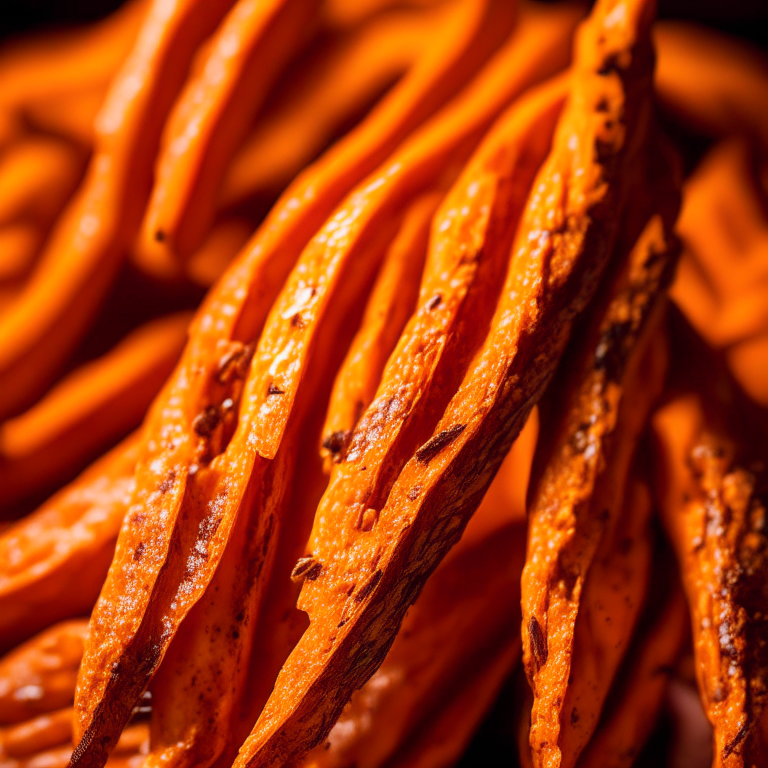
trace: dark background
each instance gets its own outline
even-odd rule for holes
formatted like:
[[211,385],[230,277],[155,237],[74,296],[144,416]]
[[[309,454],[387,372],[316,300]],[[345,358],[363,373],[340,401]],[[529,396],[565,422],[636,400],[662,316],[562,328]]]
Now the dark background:
[[[768,47],[768,0],[659,0],[659,17],[694,20],[749,39],[764,48]],[[0,0],[0,38],[10,36],[22,31],[96,19],[119,6],[122,0]]]

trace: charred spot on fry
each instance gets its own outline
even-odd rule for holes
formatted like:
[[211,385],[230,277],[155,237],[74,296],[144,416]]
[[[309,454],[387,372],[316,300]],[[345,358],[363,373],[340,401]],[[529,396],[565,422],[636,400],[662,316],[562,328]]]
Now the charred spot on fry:
[[459,424],[442,431],[433,437],[415,452],[415,458],[423,464],[428,464],[444,449],[460,436],[466,427],[466,425]]

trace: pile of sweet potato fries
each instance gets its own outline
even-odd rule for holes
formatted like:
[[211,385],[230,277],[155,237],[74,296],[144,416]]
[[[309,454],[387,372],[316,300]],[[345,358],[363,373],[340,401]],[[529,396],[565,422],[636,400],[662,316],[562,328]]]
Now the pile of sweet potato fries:
[[502,689],[513,691],[499,764],[567,768],[675,765],[685,721],[662,738],[656,724],[699,688],[701,723],[689,755],[719,768],[768,767],[768,62],[758,53],[713,31],[657,20],[654,0],[599,0],[592,6],[524,0],[130,0],[111,16],[90,26],[17,39],[0,46],[0,657],[0,768],[447,768],[459,760]]

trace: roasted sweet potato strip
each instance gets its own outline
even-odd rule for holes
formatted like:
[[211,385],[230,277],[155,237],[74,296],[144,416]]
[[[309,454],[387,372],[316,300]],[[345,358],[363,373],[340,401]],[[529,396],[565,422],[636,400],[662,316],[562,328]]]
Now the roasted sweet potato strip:
[[696,671],[704,709],[714,728],[714,766],[721,768],[745,768],[761,764],[768,750],[768,733],[766,727],[768,706],[768,618],[764,611],[768,593],[768,542],[765,525],[768,495],[764,462],[749,466],[732,439],[713,425],[698,396],[685,393],[664,406],[653,418],[658,447],[658,483],[662,519],[676,551],[691,614]]
[[20,140],[6,150],[0,159],[0,226],[7,225],[23,219],[34,222],[47,229],[75,189],[81,177],[86,159],[83,151],[63,140],[44,136],[31,136]]
[[654,34],[658,50],[657,87],[662,102],[679,119],[694,129],[706,134],[720,137],[735,134],[746,134],[758,139],[764,148],[768,148],[768,116],[762,105],[768,101],[768,60],[759,50],[751,48],[745,40],[733,38],[713,30],[679,22],[663,21],[656,28]]
[[204,0],[156,1],[151,5],[134,48],[113,83],[99,117],[94,148],[83,184],[56,224],[34,272],[18,298],[0,320],[0,419],[17,412],[41,393],[72,350],[102,300],[137,229],[150,185],[152,160],[165,116],[185,75],[194,51],[226,10],[227,3]]
[[594,736],[577,763],[578,768],[629,768],[633,765],[656,721],[671,674],[683,648],[687,633],[688,615],[683,593],[679,586],[675,584],[672,594],[663,606],[652,625],[643,633],[628,652],[625,663],[627,675],[607,702],[604,716]]
[[40,715],[26,722],[0,728],[0,758],[23,758],[47,749],[71,742],[73,715],[73,709],[69,707]]
[[25,497],[72,475],[99,452],[139,424],[152,400],[173,368],[185,342],[191,314],[184,312],[149,322],[131,333],[103,357],[82,366],[60,381],[47,395],[28,411],[0,425],[0,483],[4,490],[0,509],[6,509]]
[[24,116],[27,123],[35,130],[65,138],[85,148],[89,148],[93,145],[96,134],[96,119],[106,96],[108,83],[102,87],[92,87],[73,94],[67,94],[30,104],[24,109]]
[[[115,559],[92,620],[91,636],[81,674],[76,704],[82,731],[87,733],[73,759],[99,765],[156,668],[180,622],[205,589],[217,565],[249,482],[256,492],[272,458],[276,456],[313,348],[331,347],[342,316],[359,298],[358,290],[377,263],[369,243],[386,235],[399,207],[446,173],[445,160],[456,156],[481,131],[509,98],[558,63],[556,46],[573,23],[575,14],[570,8],[563,13],[533,17],[527,29],[558,21],[546,46],[521,37],[446,112],[416,134],[400,152],[346,201],[307,247],[273,307],[252,364],[249,345],[256,338],[279,283],[287,273],[286,254],[306,240],[302,228],[317,214],[318,206],[284,205],[268,220],[251,246],[220,282],[197,317],[182,361],[152,410],[146,427],[146,449],[137,471],[137,492],[121,533]],[[278,507],[273,515],[262,514],[252,535],[254,546],[279,522]],[[326,192],[342,183],[338,176],[324,175]],[[263,552],[267,566],[274,552],[268,545]]]
[[[572,388],[556,396],[563,404],[552,430],[557,435],[531,504],[528,550],[523,578],[523,644],[526,669],[534,693],[530,740],[535,766],[572,766],[591,735],[625,641],[611,645],[607,654],[600,648],[600,672],[575,668],[574,646],[578,646],[579,621],[586,621],[589,629],[595,604],[613,605],[611,625],[623,629],[632,624],[617,619],[623,608],[614,600],[582,600],[582,591],[599,590],[599,579],[590,570],[620,542],[612,533],[622,512],[628,470],[655,398],[660,395],[665,369],[662,351],[644,354],[650,328],[658,332],[658,322],[649,322],[672,275],[679,247],[670,232],[676,212],[674,195],[663,214],[652,217],[626,260],[626,265],[610,290],[610,303],[598,314],[579,359],[565,362],[565,371],[575,371]],[[587,712],[579,700],[577,715],[568,710],[569,698],[584,699],[591,705]],[[582,697],[579,689],[586,682],[589,694]],[[626,246],[619,246],[620,258]],[[583,649],[589,655],[595,647]]]
[[[96,600],[111,560],[117,535],[133,489],[133,474],[138,452],[137,437],[130,437],[30,515],[0,533],[0,649],[6,649],[55,621],[88,613]],[[0,705],[0,721],[6,719]]]
[[83,651],[83,644],[88,621],[79,619],[54,625],[0,659],[0,724],[19,723],[36,716],[68,706],[73,700],[76,675]]
[[405,217],[399,233],[390,246],[370,296],[362,323],[349,349],[335,380],[324,427],[322,448],[328,471],[332,462],[342,460],[348,439],[360,416],[372,401],[387,359],[394,348],[410,314],[415,307],[420,277],[424,262],[431,219],[441,199],[440,192],[424,195],[413,203]]
[[0,82],[4,83],[0,96],[0,108],[17,109],[89,86],[105,86],[116,73],[130,52],[149,6],[148,0],[131,0],[108,18],[89,27],[62,32],[44,33],[4,45],[0,58]]
[[[330,486],[319,509],[309,548],[320,569],[316,580],[304,582],[299,606],[310,616],[310,625],[281,671],[273,693],[234,765],[265,766],[295,761],[329,732],[351,692],[364,683],[382,662],[406,610],[415,599],[426,578],[459,535],[548,380],[568,338],[573,318],[587,303],[612,250],[626,191],[622,181],[645,135],[649,107],[651,62],[649,31],[654,5],[643,2],[600,2],[580,33],[571,97],[560,121],[551,154],[534,183],[532,199],[518,230],[511,267],[487,338],[430,440],[406,464],[378,514],[365,515],[370,486],[366,463],[354,475],[348,465],[359,460],[349,450],[347,458],[348,484]],[[358,527],[361,517],[375,520],[371,531]],[[339,499],[331,513],[328,499]]]
[[197,72],[187,84],[169,117],[155,171],[155,179],[140,237],[151,248],[152,243],[167,243],[172,252],[189,256],[200,244],[213,220],[217,195],[226,166],[244,137],[273,82],[307,37],[314,24],[319,0],[237,0],[215,34]]
[[231,206],[262,192],[280,191],[321,151],[337,130],[368,105],[414,65],[423,51],[425,36],[433,31],[445,13],[441,8],[439,14],[394,11],[344,35],[339,39],[331,39],[322,49],[310,56],[299,74],[290,79],[276,104],[260,118],[254,131],[237,152],[223,180],[219,201],[221,207]]
[[6,309],[8,304],[19,291],[24,279],[31,269],[43,243],[44,234],[39,225],[31,223],[17,223],[0,229],[0,252],[4,255],[0,265],[0,314]]
[[[361,768],[400,765],[408,753],[425,751],[423,730],[435,731],[440,720],[449,717],[449,704],[456,698],[467,704],[464,688],[467,678],[483,677],[482,690],[494,691],[519,657],[519,576],[522,568],[524,543],[525,493],[535,442],[536,423],[534,419],[512,449],[494,484],[521,486],[522,493],[507,494],[506,489],[492,487],[451,555],[439,566],[412,607],[383,665],[365,686],[353,695],[325,744],[321,744],[307,756],[304,765],[320,768],[339,768],[353,763]],[[488,694],[466,708],[459,746],[468,738],[489,703]]]

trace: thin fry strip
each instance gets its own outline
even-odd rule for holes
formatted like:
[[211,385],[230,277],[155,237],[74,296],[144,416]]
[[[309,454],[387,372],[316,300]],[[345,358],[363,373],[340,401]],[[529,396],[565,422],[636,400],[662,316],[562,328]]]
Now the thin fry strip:
[[[150,413],[146,429],[146,451],[137,469],[137,490],[118,543],[116,557],[92,618],[91,637],[81,672],[76,703],[83,741],[72,760],[100,765],[138,697],[159,664],[175,630],[206,587],[217,566],[249,482],[256,488],[269,462],[276,454],[313,346],[333,345],[333,330],[360,294],[356,292],[377,263],[366,254],[367,239],[385,236],[398,206],[445,173],[444,161],[476,137],[509,98],[558,63],[556,46],[574,22],[575,13],[568,8],[564,14],[533,16],[530,27],[556,25],[551,37],[532,46],[526,36],[520,36],[474,85],[346,201],[309,246],[271,311],[271,320],[249,367],[250,348],[274,295],[276,271],[286,274],[285,253],[272,250],[279,245],[289,250],[305,240],[295,214],[315,215],[317,208],[287,205],[271,224],[268,220],[253,246],[224,277],[199,313],[182,361]],[[259,542],[279,520],[275,515],[262,515],[252,540]],[[318,340],[313,338],[328,306],[333,307]],[[124,595],[132,595],[131,611],[123,612]],[[339,239],[340,222],[355,224]],[[314,286],[306,285],[313,275],[324,278]],[[273,557],[273,547],[266,547],[267,562]]]
[[348,439],[361,414],[367,409],[373,399],[387,359],[393,350],[411,312],[415,307],[420,277],[424,262],[431,219],[442,197],[440,193],[431,193],[420,198],[412,204],[395,239],[390,246],[370,296],[362,323],[337,374],[330,400],[323,430],[322,454],[326,460],[326,469],[330,472],[330,463],[342,460]]
[[[39,509],[0,533],[0,649],[7,649],[53,622],[88,613],[95,602],[112,558],[116,538],[133,489],[133,474],[138,453],[138,438],[134,436],[126,440],[44,504]],[[0,721],[5,719],[0,705]]]
[[[670,231],[676,210],[674,198],[662,215],[653,216],[636,242],[615,286],[611,286],[610,301],[589,333],[579,361],[566,366],[577,371],[573,388],[556,396],[564,404],[553,431],[557,435],[532,504],[526,567],[523,576],[523,642],[526,670],[534,693],[530,737],[535,766],[571,766],[589,739],[609,686],[621,644],[610,644],[610,651],[597,653],[603,666],[599,676],[574,668],[574,646],[578,647],[579,616],[591,609],[586,599],[594,562],[614,527],[622,508],[625,483],[633,455],[655,399],[661,393],[665,364],[648,364],[643,351],[649,340],[649,329],[658,330],[658,324],[650,321],[671,278],[679,249]],[[578,714],[566,710],[570,699],[582,698],[579,691],[582,681],[589,685],[587,712],[580,702]],[[615,617],[610,626],[625,625]],[[611,600],[617,615],[622,610]]]
[[42,714],[28,721],[10,726],[0,727],[0,755],[4,758],[24,758],[40,751],[71,742],[73,715],[73,710],[70,706],[63,709]]
[[[461,532],[549,378],[567,340],[574,317],[590,299],[617,235],[616,208],[622,209],[625,190],[620,184],[643,142],[649,107],[651,63],[649,32],[654,4],[643,2],[600,2],[580,33],[571,98],[561,118],[551,154],[535,182],[532,200],[519,229],[510,270],[488,337],[431,438],[402,469],[371,531],[358,529],[359,514],[367,508],[366,484],[345,484],[345,497],[330,514],[324,512],[333,484],[321,504],[309,548],[320,567],[316,580],[304,582],[299,606],[310,616],[310,625],[279,674],[273,693],[236,761],[237,768],[275,765],[296,760],[326,735],[352,691],[364,683],[383,660],[408,606],[414,601],[424,581]],[[349,451],[344,467],[356,460]]]
[[441,9],[439,14],[397,10],[372,20],[361,29],[352,31],[338,40],[333,39],[321,50],[310,57],[299,74],[288,82],[279,102],[259,120],[254,131],[238,150],[222,182],[219,205],[224,208],[238,204],[260,192],[282,190],[320,151],[337,130],[414,66],[423,50],[425,36],[439,23],[444,13]]
[[705,711],[714,729],[714,767],[719,768],[744,768],[760,764],[768,749],[768,617],[763,609],[768,597],[768,539],[764,528],[768,507],[764,464],[745,466],[731,439],[712,427],[699,396],[685,393],[661,409],[654,417],[654,429],[659,450],[658,483],[662,519],[677,555],[690,610],[697,678]]
[[640,752],[656,721],[671,674],[683,648],[687,632],[688,618],[684,595],[679,585],[674,585],[672,594],[658,613],[655,621],[638,640],[637,646],[627,653],[627,677],[607,702],[605,714],[594,736],[577,763],[578,768],[631,768]]
[[237,0],[215,34],[197,74],[191,78],[176,103],[167,123],[155,171],[155,181],[139,237],[151,248],[153,242],[167,243],[173,252],[188,256],[199,245],[213,220],[216,199],[226,166],[247,132],[270,87],[314,25],[319,0]]
[[[496,487],[511,482],[521,487],[512,497],[497,487],[486,496],[460,542],[427,582],[417,602],[413,605],[382,667],[350,700],[327,740],[309,754],[303,764],[315,768],[338,768],[352,764],[365,768],[400,764],[406,755],[427,750],[421,742],[424,728],[434,732],[438,721],[449,716],[448,707],[455,697],[466,703],[462,682],[477,675],[484,679],[481,689],[494,691],[519,657],[519,580],[524,553],[525,492],[535,445],[536,424],[534,419],[525,429],[535,435],[524,434],[515,444],[495,482]],[[458,745],[469,736],[490,701],[484,697],[466,709]]]
[[71,475],[101,450],[139,424],[152,400],[173,368],[185,342],[191,314],[184,312],[149,322],[131,333],[104,356],[77,369],[63,379],[41,400],[26,412],[0,425],[0,484],[4,488],[1,509],[7,509],[26,496]]
[[79,619],[61,623],[50,627],[0,659],[0,724],[20,723],[42,714],[69,706],[73,701],[75,678],[82,655],[84,638],[87,630],[87,620]]
[[94,150],[81,187],[56,224],[34,272],[17,299],[0,320],[0,420],[15,413],[41,393],[73,349],[110,286],[138,225],[150,185],[152,156],[159,140],[162,123],[181,84],[195,49],[225,12],[228,3],[209,0],[157,0],[151,5],[134,48],[112,84],[98,120]]

